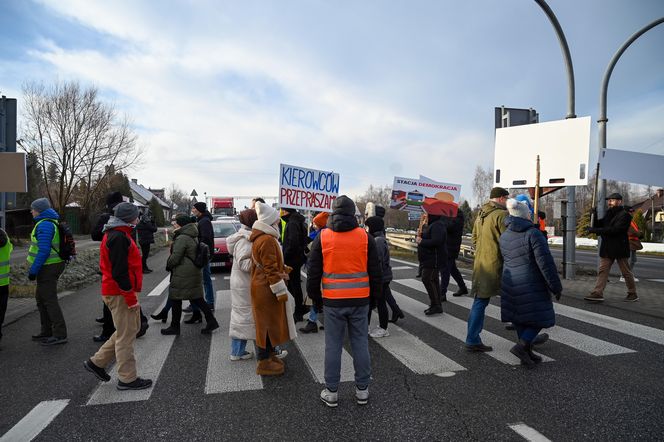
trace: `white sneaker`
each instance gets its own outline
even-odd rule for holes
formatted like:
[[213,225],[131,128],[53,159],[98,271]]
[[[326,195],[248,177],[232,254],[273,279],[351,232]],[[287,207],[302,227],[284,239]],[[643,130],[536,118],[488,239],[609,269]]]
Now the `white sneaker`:
[[280,359],[284,359],[288,354],[288,351],[284,349],[275,349],[275,356]]
[[370,337],[374,338],[378,338],[385,337],[389,336],[389,332],[385,329],[378,327],[369,333]]
[[254,353],[245,351],[242,355],[236,356],[238,355],[230,355],[229,358],[232,361],[246,360],[251,359],[254,357]]
[[[625,282],[625,278],[621,276],[620,278],[620,282]],[[634,281],[637,282],[639,282],[639,279],[635,277],[634,276]]]
[[360,405],[365,405],[368,403],[369,395],[369,390],[368,385],[366,389],[362,390],[356,387],[355,390],[355,395],[357,404]]
[[329,407],[337,407],[338,403],[338,392],[331,392],[326,388],[320,392],[320,399]]

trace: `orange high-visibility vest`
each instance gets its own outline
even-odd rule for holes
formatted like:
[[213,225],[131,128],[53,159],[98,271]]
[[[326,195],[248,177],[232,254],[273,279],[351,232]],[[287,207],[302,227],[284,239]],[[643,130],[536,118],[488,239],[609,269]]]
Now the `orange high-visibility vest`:
[[366,232],[359,227],[350,231],[344,232],[335,232],[331,229],[325,229],[320,232],[323,261],[322,294],[323,298],[334,299],[367,298],[370,292],[369,279],[367,271],[368,251],[368,237]]
[[638,235],[639,231],[638,227],[634,221],[631,221],[631,228],[633,228],[629,230],[628,239],[631,241],[638,241],[639,239]]

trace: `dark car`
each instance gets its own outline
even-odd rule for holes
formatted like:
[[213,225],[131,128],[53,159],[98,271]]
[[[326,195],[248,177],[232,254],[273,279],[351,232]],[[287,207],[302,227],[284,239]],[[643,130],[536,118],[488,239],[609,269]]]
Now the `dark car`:
[[212,251],[211,264],[212,268],[218,267],[229,268],[232,266],[232,259],[228,251],[226,240],[227,237],[239,231],[240,225],[237,221],[231,220],[221,220],[219,221],[213,221],[212,223],[214,235],[214,250]]

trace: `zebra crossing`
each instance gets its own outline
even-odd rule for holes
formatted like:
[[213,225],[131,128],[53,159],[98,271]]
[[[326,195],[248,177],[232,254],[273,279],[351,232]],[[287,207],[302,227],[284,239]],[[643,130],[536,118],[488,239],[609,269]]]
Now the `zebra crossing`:
[[[385,352],[413,373],[419,375],[434,375],[445,377],[482,368],[474,364],[469,369],[462,345],[445,348],[429,346],[413,329],[424,330],[428,333],[444,334],[457,340],[462,344],[465,340],[467,312],[471,308],[473,300],[467,297],[448,297],[448,303],[462,309],[466,315],[457,312],[428,316],[423,313],[428,306],[414,297],[413,293],[426,294],[422,281],[411,278],[393,280],[392,292],[397,302],[407,316],[405,321],[389,325],[390,337],[372,339],[371,352]],[[255,360],[233,361],[229,359],[231,340],[223,326],[210,339],[204,393],[208,395],[261,390],[265,388],[263,379],[255,374]],[[606,329],[664,346],[664,331],[639,324],[556,303],[556,313],[577,322]],[[146,335],[136,343],[136,358],[139,372],[143,376],[152,378],[156,387],[162,369],[167,361],[176,337],[160,335],[158,327],[151,327]],[[603,340],[574,330],[567,324],[568,328],[557,326],[547,330],[551,340],[581,352],[590,357],[608,357],[614,355],[637,353],[635,349]],[[317,333],[301,334],[290,345],[298,350],[291,352],[287,359],[298,358],[304,362],[313,382],[324,383],[324,329]],[[111,369],[112,382],[100,383],[92,393],[86,405],[90,406],[113,403],[149,400],[154,389],[118,392],[115,388],[118,373]],[[485,329],[482,333],[482,340],[495,350],[479,356],[484,364],[493,362],[509,367],[519,365],[520,361],[508,351],[515,342]],[[221,324],[228,324],[230,316],[230,290],[217,290],[216,315]],[[352,355],[344,349],[342,357],[341,382],[352,382],[354,378]],[[500,307],[490,304],[486,310],[486,317],[500,320]],[[149,295],[163,296],[168,284],[162,281]],[[546,363],[555,363],[544,345],[542,357]],[[247,350],[254,350],[249,342]],[[167,301],[164,295],[161,306]]]

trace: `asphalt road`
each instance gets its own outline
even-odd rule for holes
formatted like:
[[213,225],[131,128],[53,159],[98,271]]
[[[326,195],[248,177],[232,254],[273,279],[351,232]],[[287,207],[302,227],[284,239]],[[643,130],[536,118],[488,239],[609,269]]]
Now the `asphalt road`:
[[[421,305],[428,298],[420,291],[414,267],[393,261],[395,280],[391,286],[407,317],[389,329],[391,336],[370,342],[373,378],[369,405],[359,406],[353,402],[353,380],[341,382],[338,409],[329,409],[317,398],[322,388],[313,352],[322,348],[323,333],[303,336],[287,345],[286,372],[282,377],[257,379],[254,360],[230,363],[224,351],[214,356],[227,342],[228,312],[222,307],[227,304],[228,272],[214,274],[218,292],[217,315],[223,327],[210,337],[199,334],[201,325],[182,325],[182,335],[176,338],[160,336],[162,324],[151,320],[148,334],[137,342],[139,374],[151,372],[156,384],[139,400],[130,392],[116,392],[112,385],[102,385],[80,365],[100,347],[90,339],[101,329],[93,320],[102,311],[97,284],[61,299],[69,330],[69,343],[59,347],[43,347],[31,342],[30,335],[40,330],[38,313],[33,313],[4,328],[0,356],[0,434],[9,438],[25,427],[36,434],[36,440],[292,440],[524,440],[510,425],[522,424],[551,440],[662,440],[664,433],[664,396],[662,347],[664,343],[664,321],[630,312],[594,306],[600,317],[587,313],[585,304],[566,297],[558,308],[558,326],[551,331],[553,339],[541,347],[540,352],[551,359],[531,371],[513,363],[506,351],[515,337],[499,320],[487,316],[483,340],[496,346],[493,354],[469,354],[462,345],[470,298],[452,298],[444,306],[447,315],[428,320],[423,317]],[[161,270],[146,276],[141,301],[146,314],[156,310],[165,299],[166,291],[147,296],[167,275]],[[164,269],[164,252],[150,259],[153,269]]]
[[[664,257],[658,256],[645,256],[641,254],[637,254],[637,261],[634,268],[634,272],[637,278],[650,279],[664,279]],[[598,265],[598,256],[596,251],[577,249],[575,255],[575,260],[577,265],[585,269],[596,269]],[[562,261],[562,248],[556,248],[552,247],[551,250],[554,257],[560,268]],[[619,276],[620,272],[617,264],[614,264],[611,274]]]

